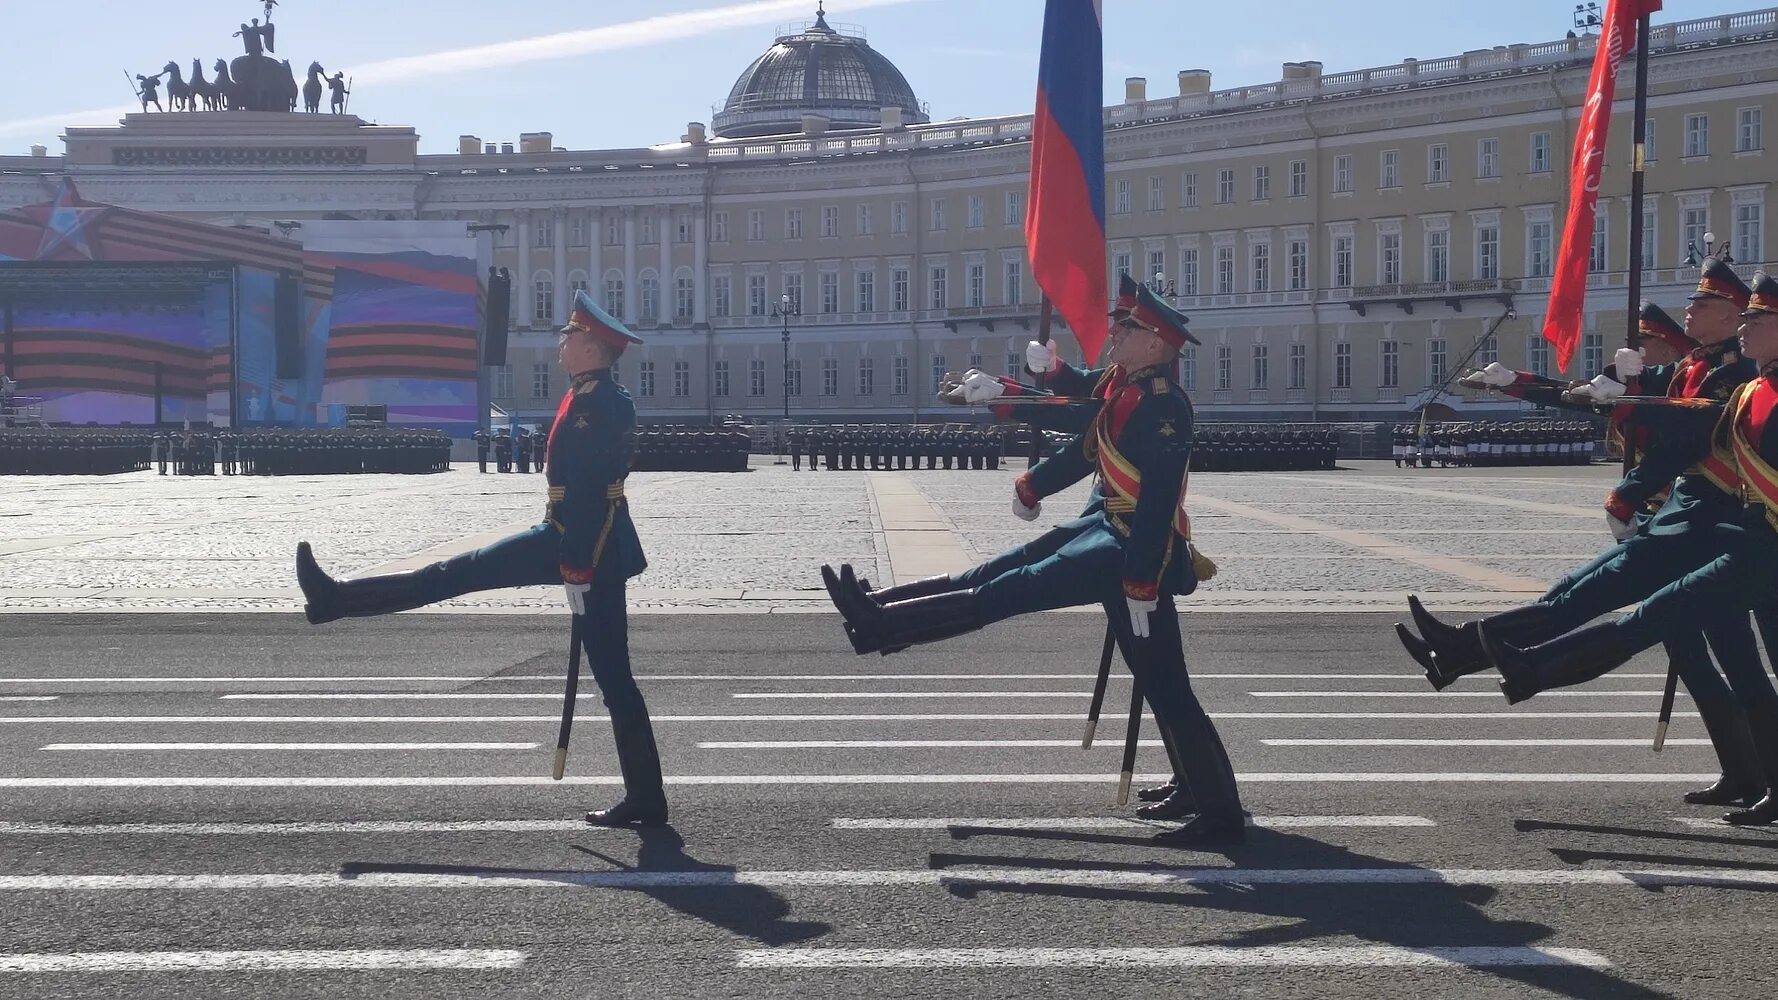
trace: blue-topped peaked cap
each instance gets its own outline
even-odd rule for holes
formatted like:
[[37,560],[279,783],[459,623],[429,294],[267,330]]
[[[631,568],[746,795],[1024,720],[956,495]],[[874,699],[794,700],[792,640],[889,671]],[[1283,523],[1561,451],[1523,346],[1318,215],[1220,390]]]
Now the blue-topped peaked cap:
[[1167,303],[1145,285],[1137,285],[1136,305],[1126,320],[1154,332],[1176,349],[1183,348],[1188,343],[1197,345],[1201,342],[1187,330],[1189,319],[1184,314]]
[[1113,308],[1109,315],[1115,319],[1121,319],[1129,315],[1136,303],[1138,290],[1141,286],[1126,272],[1120,272],[1119,289]]
[[589,332],[602,341],[621,350],[632,344],[640,344],[644,341],[625,327],[623,323],[610,315],[597,304],[584,288],[576,291],[568,323],[559,332],[566,333],[577,331]]

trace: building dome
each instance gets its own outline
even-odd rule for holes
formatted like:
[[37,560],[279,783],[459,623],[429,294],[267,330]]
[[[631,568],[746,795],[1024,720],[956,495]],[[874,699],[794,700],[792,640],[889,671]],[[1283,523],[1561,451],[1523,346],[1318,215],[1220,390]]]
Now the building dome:
[[834,130],[874,128],[881,124],[883,108],[899,108],[905,124],[926,123],[929,118],[903,75],[890,61],[869,46],[862,33],[853,29],[836,30],[827,23],[824,10],[818,10],[814,23],[782,36],[739,76],[721,112],[714,115],[713,130],[718,137],[739,138],[802,132],[804,115],[819,115]]

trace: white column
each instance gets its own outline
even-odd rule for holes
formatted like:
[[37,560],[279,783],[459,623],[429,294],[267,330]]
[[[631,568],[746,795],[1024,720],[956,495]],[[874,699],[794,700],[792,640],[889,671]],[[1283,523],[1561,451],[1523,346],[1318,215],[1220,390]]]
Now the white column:
[[672,256],[672,242],[674,235],[671,205],[660,208],[657,236],[659,240],[660,266],[658,317],[662,322],[670,322],[674,316],[674,287]]
[[624,207],[623,212],[624,256],[624,274],[625,290],[623,315],[621,319],[627,326],[638,322],[639,291],[637,279],[637,237],[635,212],[634,208]]
[[516,326],[529,328],[532,316],[529,306],[532,292],[532,283],[530,253],[532,244],[530,211],[521,209],[515,212],[517,237],[518,267],[513,281],[512,302]]
[[557,208],[552,210],[554,229],[554,307],[555,325],[566,324],[570,308],[570,299],[568,285],[567,209]]
[[586,209],[588,230],[587,267],[589,279],[589,293],[598,301],[602,294],[602,258],[601,258],[603,235],[601,209]]
[[707,265],[706,212],[704,206],[699,206],[693,220],[694,272],[694,323],[703,324],[708,323],[707,306],[707,288],[708,282]]

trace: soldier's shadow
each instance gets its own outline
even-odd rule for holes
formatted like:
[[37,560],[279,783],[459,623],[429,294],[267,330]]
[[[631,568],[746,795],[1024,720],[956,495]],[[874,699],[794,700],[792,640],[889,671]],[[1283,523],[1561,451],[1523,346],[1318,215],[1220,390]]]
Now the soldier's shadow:
[[[1557,935],[1552,927],[1531,921],[1494,919],[1483,908],[1499,894],[1491,887],[1441,884],[1234,884],[1152,888],[1004,882],[989,876],[975,880],[963,875],[946,886],[955,897],[969,900],[985,894],[1014,894],[1130,904],[1274,918],[1273,926],[1194,939],[1201,921],[1177,920],[1180,939],[1170,944],[1244,947],[1330,944],[1346,939],[1399,948],[1535,947]],[[1368,855],[1299,835],[1254,828],[1245,844],[1225,852],[1232,867],[1254,870],[1373,869],[1414,870],[1419,866]],[[1651,1000],[1670,996],[1624,980],[1609,971],[1577,965],[1479,967],[1474,971],[1584,1000],[1605,996]],[[936,869],[1009,867],[1120,872],[1192,867],[1199,855],[1167,852],[1141,863],[1096,864],[1077,860],[1010,855],[933,853],[929,863]],[[1131,844],[1134,838],[1047,831],[997,830],[996,834],[1019,839]]]

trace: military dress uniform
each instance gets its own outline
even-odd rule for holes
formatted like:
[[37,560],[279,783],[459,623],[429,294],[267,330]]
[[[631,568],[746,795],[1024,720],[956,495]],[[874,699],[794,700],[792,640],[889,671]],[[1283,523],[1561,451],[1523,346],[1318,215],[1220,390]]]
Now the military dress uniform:
[[[1189,399],[1172,379],[1169,365],[1135,371],[1112,368],[1090,372],[1063,366],[1050,377],[1058,394],[1090,396],[1096,402],[1088,428],[1014,482],[1022,517],[1035,518],[1040,500],[1098,472],[1101,500],[1089,512],[970,570],[872,593],[861,590],[849,565],[836,572],[823,566],[824,582],[846,621],[848,638],[861,655],[954,637],[1024,613],[1102,602],[1125,658],[1156,715],[1174,770],[1197,805],[1197,820],[1158,839],[1183,845],[1233,842],[1244,837],[1243,816],[1232,767],[1214,727],[1189,686],[1173,597],[1193,593],[1198,581],[1182,499],[1191,452],[1193,412]],[[1183,316],[1144,289],[1129,321],[1147,326],[1176,347],[1193,341]],[[1150,613],[1136,615],[1133,602],[1148,602]]]
[[[550,430],[544,454],[549,496],[542,522],[526,531],[415,571],[357,580],[334,580],[319,568],[306,541],[297,550],[297,574],[307,602],[305,612],[311,623],[400,612],[480,591],[557,584],[584,585],[584,619],[579,630],[590,668],[609,711],[627,798],[617,808],[588,816],[591,822],[665,822],[667,812],[658,753],[644,699],[632,676],[627,641],[626,584],[647,567],[623,489],[634,453],[635,410],[633,400],[608,369],[575,373]],[[566,332],[587,331],[616,347],[642,341],[580,291]]]

